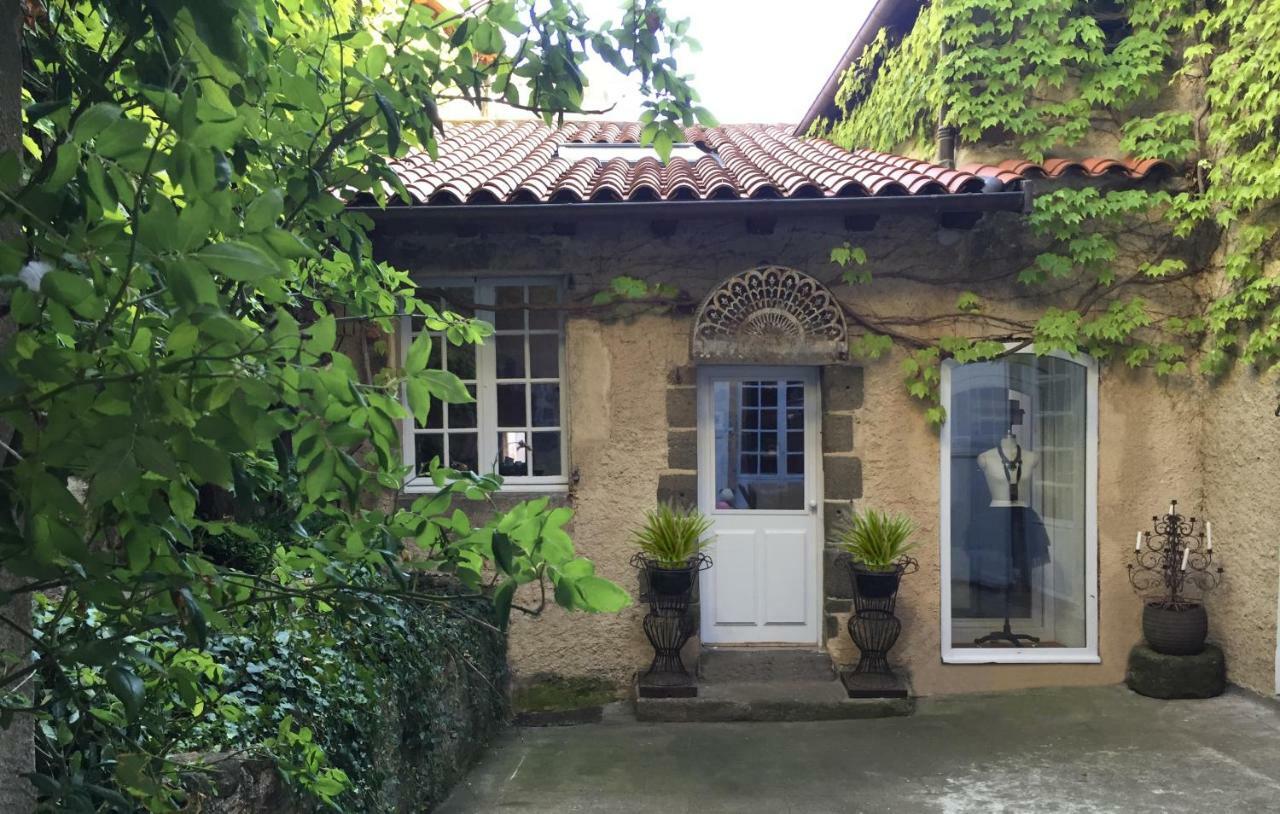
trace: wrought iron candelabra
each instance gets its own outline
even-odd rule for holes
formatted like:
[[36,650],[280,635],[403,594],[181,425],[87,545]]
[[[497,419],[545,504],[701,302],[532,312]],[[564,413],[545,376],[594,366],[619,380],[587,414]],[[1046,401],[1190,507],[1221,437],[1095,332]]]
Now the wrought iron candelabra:
[[1177,500],[1172,500],[1167,515],[1152,517],[1154,531],[1139,532],[1135,541],[1135,562],[1128,564],[1129,580],[1136,590],[1167,607],[1177,607],[1198,602],[1187,597],[1187,586],[1193,587],[1201,594],[1217,587],[1224,569],[1214,564],[1211,523],[1177,513]]

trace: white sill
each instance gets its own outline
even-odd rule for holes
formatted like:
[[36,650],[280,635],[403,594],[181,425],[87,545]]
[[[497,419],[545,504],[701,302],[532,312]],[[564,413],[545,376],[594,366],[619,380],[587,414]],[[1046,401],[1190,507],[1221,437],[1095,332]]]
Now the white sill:
[[1098,664],[1102,661],[1097,654],[1082,649],[1048,648],[986,649],[980,648],[964,648],[960,649],[943,649],[942,661],[947,664]]
[[[566,493],[570,490],[568,482],[545,482],[529,483],[507,480],[497,494],[518,494],[522,493],[539,494],[549,494]],[[438,493],[441,489],[428,480],[418,480],[406,483],[403,488],[404,494],[431,494]]]

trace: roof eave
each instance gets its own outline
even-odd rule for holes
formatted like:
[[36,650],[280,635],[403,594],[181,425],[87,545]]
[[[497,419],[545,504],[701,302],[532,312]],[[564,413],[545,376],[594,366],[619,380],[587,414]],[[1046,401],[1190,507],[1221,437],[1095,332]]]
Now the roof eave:
[[368,215],[376,221],[392,222],[413,219],[422,222],[513,222],[562,221],[568,219],[625,217],[632,218],[648,216],[665,219],[697,218],[723,216],[796,215],[826,214],[831,215],[935,214],[965,212],[1027,212],[1029,207],[1029,188],[1018,191],[976,193],[819,198],[731,199],[510,204],[419,205],[383,207],[371,206],[350,206],[347,210]]

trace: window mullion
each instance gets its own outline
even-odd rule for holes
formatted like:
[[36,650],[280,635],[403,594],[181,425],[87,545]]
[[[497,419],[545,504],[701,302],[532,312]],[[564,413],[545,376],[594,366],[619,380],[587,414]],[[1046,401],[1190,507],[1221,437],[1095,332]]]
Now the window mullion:
[[[486,472],[494,468],[498,459],[496,403],[496,344],[491,338],[477,346],[477,431],[479,435],[477,442],[480,471]],[[493,305],[495,293],[493,285],[478,285],[476,289],[477,317],[494,325],[496,312],[480,310],[479,305]]]

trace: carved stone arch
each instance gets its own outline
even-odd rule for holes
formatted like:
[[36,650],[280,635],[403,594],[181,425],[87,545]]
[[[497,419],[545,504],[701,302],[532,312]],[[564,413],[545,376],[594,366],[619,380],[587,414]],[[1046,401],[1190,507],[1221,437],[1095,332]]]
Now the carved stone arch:
[[819,281],[797,270],[779,266],[762,266],[733,275],[715,287],[703,300],[696,314],[691,342],[691,357],[696,362],[780,364],[828,364],[846,361],[848,357],[847,329],[842,309],[833,294]]

